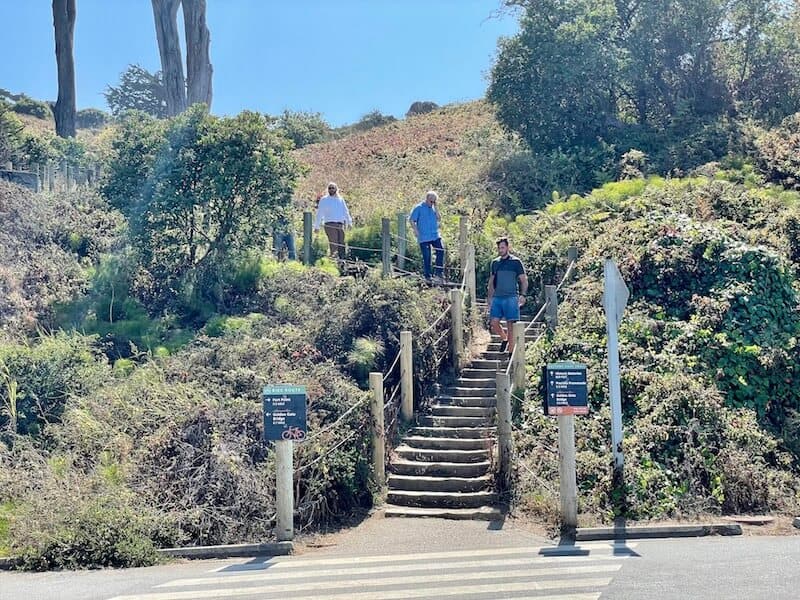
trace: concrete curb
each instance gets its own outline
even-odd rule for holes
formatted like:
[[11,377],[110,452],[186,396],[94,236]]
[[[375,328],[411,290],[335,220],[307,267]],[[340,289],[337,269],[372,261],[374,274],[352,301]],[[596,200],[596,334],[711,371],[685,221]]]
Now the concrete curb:
[[293,542],[287,542],[243,544],[173,548],[159,549],[158,553],[163,556],[200,559],[219,558],[231,558],[261,556],[275,556],[288,555],[293,552]]
[[578,528],[575,533],[575,541],[592,541],[626,539],[640,539],[686,537],[698,537],[712,535],[722,535],[729,536],[742,534],[742,528],[740,524],[734,523],[725,523],[721,524],[691,525],[655,526],[602,527],[592,528]]

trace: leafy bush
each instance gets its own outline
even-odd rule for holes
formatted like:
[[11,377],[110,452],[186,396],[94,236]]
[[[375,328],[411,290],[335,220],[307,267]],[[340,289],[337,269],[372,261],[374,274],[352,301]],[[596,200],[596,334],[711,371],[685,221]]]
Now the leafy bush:
[[331,129],[327,122],[323,119],[320,113],[296,112],[286,110],[278,117],[276,125],[279,131],[288,138],[292,140],[296,148],[301,148],[307,145],[321,142],[325,140],[329,137]]
[[106,125],[109,121],[109,117],[107,113],[99,109],[93,108],[89,108],[87,109],[78,110],[76,114],[76,127],[80,129],[85,129],[100,128]]
[[45,102],[35,100],[29,97],[22,95],[12,106],[13,111],[19,114],[31,115],[40,119],[47,119],[52,118],[52,112],[49,105]]
[[754,155],[757,165],[768,181],[778,183],[790,189],[800,190],[800,112],[786,118],[777,128],[771,130],[755,129],[751,131],[753,149],[750,153]]

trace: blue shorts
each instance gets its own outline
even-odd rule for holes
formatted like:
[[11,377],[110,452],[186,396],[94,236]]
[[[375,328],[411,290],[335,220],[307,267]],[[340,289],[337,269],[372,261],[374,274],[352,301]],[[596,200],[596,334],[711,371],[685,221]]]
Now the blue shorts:
[[516,321],[520,320],[520,312],[518,296],[512,296],[510,297],[493,297],[489,315],[491,319],[505,319],[508,321]]

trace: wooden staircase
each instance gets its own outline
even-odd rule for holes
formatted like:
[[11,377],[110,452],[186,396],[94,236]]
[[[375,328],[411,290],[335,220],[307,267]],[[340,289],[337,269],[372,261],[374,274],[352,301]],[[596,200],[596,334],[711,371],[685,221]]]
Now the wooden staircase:
[[508,365],[508,353],[500,353],[500,338],[494,335],[485,351],[465,368],[452,386],[444,388],[434,400],[429,414],[417,416],[417,426],[410,430],[395,450],[389,467],[387,504],[384,511],[386,517],[437,517],[442,518],[496,520],[502,518],[503,511],[496,493],[493,469],[493,458],[497,440],[495,421],[496,407],[496,373]]

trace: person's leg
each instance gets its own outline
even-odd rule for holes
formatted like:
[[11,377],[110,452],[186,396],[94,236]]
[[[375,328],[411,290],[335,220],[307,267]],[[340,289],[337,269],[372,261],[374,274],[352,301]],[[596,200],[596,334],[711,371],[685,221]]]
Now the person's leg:
[[513,329],[514,323],[520,319],[520,315],[519,304],[517,296],[505,299],[506,301],[504,308],[504,312],[507,321],[508,335],[508,350],[510,356],[513,353],[514,347],[514,342]]
[[491,331],[500,337],[501,341],[507,341],[507,335],[500,322],[503,316],[502,305],[502,299],[494,297],[492,300],[489,313],[490,321],[490,327]]
[[284,243],[286,244],[288,255],[289,260],[296,260],[296,253],[294,233],[292,232],[287,232],[284,237]]
[[336,229],[334,225],[326,223],[324,226],[325,232],[329,242],[329,255],[334,258],[337,254],[336,241],[337,238]]
[[344,260],[345,258],[345,238],[344,225],[336,225],[336,238],[337,252],[339,259]]
[[444,247],[441,238],[439,238],[433,242],[432,241],[432,245],[435,250],[435,265],[436,265],[434,273],[437,277],[443,278],[444,274]]
[[430,279],[431,275],[431,242],[421,242],[420,247],[422,256],[423,266],[423,274],[426,279]]

